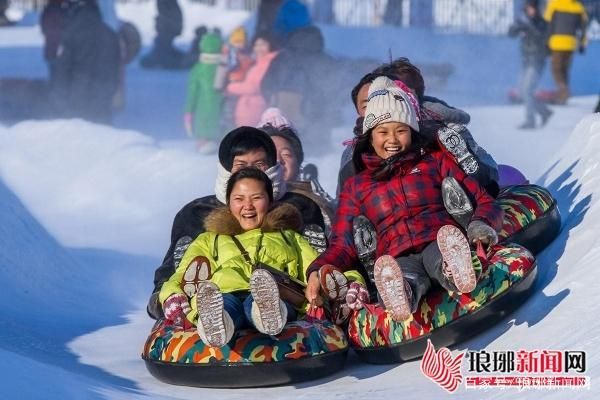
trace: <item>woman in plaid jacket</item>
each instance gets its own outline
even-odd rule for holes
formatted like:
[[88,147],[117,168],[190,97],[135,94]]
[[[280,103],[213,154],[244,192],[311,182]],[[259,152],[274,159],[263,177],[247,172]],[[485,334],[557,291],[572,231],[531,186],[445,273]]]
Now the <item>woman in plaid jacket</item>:
[[[496,230],[500,229],[503,213],[494,200],[474,179],[465,174],[450,156],[440,150],[437,143],[426,143],[419,131],[419,107],[417,101],[401,82],[394,82],[385,77],[379,77],[371,84],[363,127],[363,133],[355,147],[353,159],[358,174],[346,181],[340,195],[338,210],[328,249],[313,262],[307,271],[308,285],[306,294],[309,301],[317,298],[319,286],[319,271],[325,266],[334,266],[343,270],[354,268],[358,263],[358,254],[353,242],[353,225],[355,218],[364,215],[373,223],[377,240],[376,254],[377,258],[372,276],[382,301],[395,320],[405,320],[415,311],[420,299],[435,282],[449,290],[472,291],[477,283],[471,260],[469,243],[495,244],[497,240]],[[442,181],[450,176],[462,185],[476,206],[467,230],[468,241],[444,207],[442,196]],[[353,282],[345,295],[349,306],[357,310],[369,299],[365,288]]]

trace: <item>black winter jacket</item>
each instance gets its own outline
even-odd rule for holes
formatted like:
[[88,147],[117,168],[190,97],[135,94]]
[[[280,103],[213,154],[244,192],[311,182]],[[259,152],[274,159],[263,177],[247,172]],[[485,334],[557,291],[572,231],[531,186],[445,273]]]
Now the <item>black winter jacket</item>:
[[522,61],[524,65],[538,65],[543,64],[548,52],[547,42],[548,28],[547,22],[541,16],[537,15],[533,18],[525,17],[516,21],[509,29],[509,37],[521,37],[521,47]]
[[68,117],[77,117],[100,122],[110,122],[112,118],[112,100],[119,83],[121,56],[118,35],[102,22],[99,10],[95,6],[85,4],[68,20],[58,52],[54,79],[52,83],[54,99],[61,113]]

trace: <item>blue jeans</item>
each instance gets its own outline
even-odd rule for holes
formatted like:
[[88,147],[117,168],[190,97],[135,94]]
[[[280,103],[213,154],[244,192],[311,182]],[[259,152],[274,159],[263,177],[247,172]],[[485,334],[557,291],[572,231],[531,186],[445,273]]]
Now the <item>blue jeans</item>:
[[535,97],[535,89],[536,89],[542,73],[544,65],[543,63],[529,63],[523,65],[520,86],[521,93],[525,106],[526,116],[525,123],[535,125],[535,115],[538,114],[541,116],[547,116],[550,112],[549,108]]
[[[248,294],[245,298],[240,294],[237,295],[232,293],[223,293],[224,310],[228,312],[234,323],[235,330],[251,327],[255,327],[251,315],[252,305],[254,301],[252,295]],[[284,302],[287,309],[287,322],[292,321],[297,319],[297,312],[291,304]]]

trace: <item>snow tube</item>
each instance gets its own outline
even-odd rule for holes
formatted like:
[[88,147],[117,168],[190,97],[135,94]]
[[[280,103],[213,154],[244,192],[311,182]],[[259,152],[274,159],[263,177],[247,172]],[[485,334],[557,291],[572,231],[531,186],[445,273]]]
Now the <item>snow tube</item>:
[[363,361],[371,363],[397,363],[421,357],[426,347],[427,339],[431,339],[435,346],[450,346],[470,338],[477,332],[490,327],[519,306],[531,293],[537,272],[537,266],[533,255],[545,248],[559,233],[561,221],[556,202],[547,190],[535,185],[518,185],[503,189],[496,200],[505,212],[502,230],[499,234],[500,243],[492,249],[492,255],[486,264],[482,266],[477,256],[473,254],[474,265],[480,270],[480,278],[476,289],[468,294],[450,293],[441,288],[431,290],[422,300],[416,313],[407,321],[400,323],[393,321],[381,306],[374,304],[351,315],[348,329],[348,338],[351,346]]
[[200,340],[195,328],[187,330],[177,327],[166,325],[162,319],[156,323],[146,342],[142,355],[148,370],[156,378],[170,384],[201,387],[224,388],[258,387],[291,384],[302,381],[324,377],[342,369],[347,356],[348,342],[342,329],[327,321],[309,322],[300,320],[288,323],[281,334],[274,337],[261,334],[251,329],[240,331],[232,343],[221,348],[209,348]]
[[561,225],[561,217],[555,200],[545,188],[535,185],[517,185],[502,189],[496,200],[504,211],[503,227],[499,233],[500,243],[516,243],[525,247],[533,253],[537,254],[551,243],[559,233]]
[[448,292],[441,288],[432,289],[420,302],[417,312],[407,321],[395,322],[381,305],[371,305],[355,313],[351,316],[348,328],[348,338],[351,346],[363,361],[375,364],[399,363],[421,357],[426,349],[427,338],[437,347],[450,346],[473,337],[476,333],[493,325],[520,305],[530,295],[537,273],[537,269],[534,256],[524,247],[515,244],[504,246],[495,246],[494,253],[486,265],[482,266],[474,254],[481,272],[478,284],[473,292],[466,294],[455,292]]
[[499,164],[498,167],[498,184],[500,188],[503,188],[516,185],[524,185],[529,184],[528,180],[521,171],[509,165]]

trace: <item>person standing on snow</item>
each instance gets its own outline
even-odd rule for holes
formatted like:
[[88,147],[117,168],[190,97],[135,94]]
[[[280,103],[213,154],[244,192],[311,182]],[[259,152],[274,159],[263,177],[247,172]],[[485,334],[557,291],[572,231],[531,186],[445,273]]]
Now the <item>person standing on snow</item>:
[[44,58],[48,65],[49,75],[50,81],[52,81],[55,73],[55,66],[58,53],[58,49],[61,41],[62,35],[65,29],[67,16],[65,7],[62,5],[66,2],[63,0],[50,0],[44,8],[40,17],[40,25],[44,38]]
[[221,53],[222,41],[219,35],[215,33],[205,33],[199,43],[200,55],[198,61],[192,69],[189,76],[184,118],[185,129],[188,135],[198,141],[198,150],[203,153],[211,153],[217,151],[220,128],[220,122],[219,117],[221,113],[222,95],[221,90],[215,88],[215,81],[219,65],[221,61]]
[[549,23],[549,33],[548,46],[551,52],[551,58],[552,74],[557,87],[556,104],[565,104],[570,96],[569,83],[569,71],[571,67],[574,50],[578,50],[580,54],[584,54],[587,45],[586,30],[588,19],[584,6],[579,0],[550,0],[547,5],[544,15],[544,19]]
[[259,121],[262,114],[267,107],[267,104],[261,90],[261,83],[272,61],[277,55],[272,42],[267,35],[261,35],[254,38],[253,53],[255,60],[254,64],[250,67],[243,80],[238,82],[230,82],[227,86],[226,90],[228,94],[238,97],[234,113],[235,123],[238,126],[256,126]]
[[103,123],[111,123],[113,111],[113,98],[118,88],[120,76],[121,50],[117,34],[102,21],[99,8],[95,0],[68,0],[67,23],[57,54],[54,77],[51,83],[53,98],[60,114],[66,117],[77,117]]
[[535,90],[540,79],[544,66],[547,53],[546,41],[547,31],[547,22],[541,17],[538,6],[538,0],[526,0],[524,8],[524,17],[516,21],[509,29],[509,36],[514,37],[520,37],[521,43],[522,68],[520,82],[521,95],[525,103],[526,118],[524,123],[518,127],[521,129],[532,129],[536,127],[535,116],[539,115],[541,119],[541,126],[545,125],[553,112],[542,102],[536,99],[535,94]]

